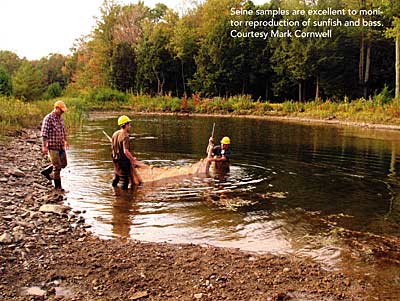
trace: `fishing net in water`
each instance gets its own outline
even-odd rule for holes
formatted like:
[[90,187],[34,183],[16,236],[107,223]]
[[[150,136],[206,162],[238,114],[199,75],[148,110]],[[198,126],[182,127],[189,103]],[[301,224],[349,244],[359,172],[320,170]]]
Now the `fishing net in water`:
[[180,178],[190,176],[205,174],[206,172],[206,163],[204,160],[200,160],[200,161],[194,164],[190,164],[182,166],[170,167],[162,167],[164,168],[156,167],[144,167],[136,168],[136,172],[140,179],[142,183],[146,183],[162,181],[167,181],[171,180],[175,178]]
[[[203,159],[198,162],[194,164],[189,164],[185,166],[169,167],[161,168],[150,166],[144,164],[139,168],[135,168],[135,172],[139,179],[141,183],[152,183],[160,181],[169,181],[169,179],[180,178],[186,176],[206,174],[207,168],[207,164]],[[110,143],[112,143],[112,138],[104,131],[101,132],[106,136]]]

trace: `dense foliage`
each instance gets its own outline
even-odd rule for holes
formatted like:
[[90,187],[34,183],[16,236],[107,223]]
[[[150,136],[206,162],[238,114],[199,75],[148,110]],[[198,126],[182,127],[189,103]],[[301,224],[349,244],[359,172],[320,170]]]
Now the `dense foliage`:
[[11,78],[10,76],[2,66],[0,66],[0,95],[6,96],[10,96],[12,93],[12,83]]
[[[70,56],[52,54],[38,61],[29,61],[21,59],[10,51],[0,51],[1,81],[12,78],[12,90],[7,87],[7,92],[25,100],[59,96],[62,92],[68,95],[90,95],[98,100],[125,98],[119,92],[135,95],[168,95],[183,97],[199,93],[203,97],[219,97],[228,98],[234,95],[250,95],[252,100],[279,102],[290,100],[305,101],[323,99],[337,100],[362,98],[368,99],[384,90],[392,97],[400,90],[400,54],[400,0],[391,1],[385,0],[322,0],[316,1],[274,0],[261,5],[254,5],[251,1],[229,0],[207,0],[179,14],[161,3],[152,8],[146,7],[143,3],[123,5],[111,0],[106,0],[100,8],[101,15],[97,20],[90,35],[79,40]],[[382,27],[340,27],[326,26],[325,30],[332,29],[332,38],[235,38],[231,37],[230,20],[244,21],[271,20],[272,16],[241,15],[233,17],[230,12],[231,7],[256,10],[283,9],[325,9],[329,7],[337,9],[380,9],[381,16],[363,16],[366,21],[381,21]],[[282,15],[279,19],[304,20],[306,16]],[[342,22],[353,20],[351,16],[336,16]],[[322,21],[322,16],[311,16],[312,21]],[[312,26],[301,29],[306,32],[312,30]],[[275,25],[274,30],[286,30]]]

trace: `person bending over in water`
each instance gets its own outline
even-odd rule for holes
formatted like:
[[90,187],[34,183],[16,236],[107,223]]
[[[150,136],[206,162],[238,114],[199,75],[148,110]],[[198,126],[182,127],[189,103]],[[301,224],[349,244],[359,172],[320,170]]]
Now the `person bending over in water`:
[[210,155],[207,159],[207,163],[210,164],[214,161],[214,168],[217,173],[228,173],[230,170],[230,160],[231,152],[229,148],[231,142],[229,137],[225,136],[221,140],[219,145],[214,146],[212,136],[209,140],[209,144],[207,148],[207,153]]

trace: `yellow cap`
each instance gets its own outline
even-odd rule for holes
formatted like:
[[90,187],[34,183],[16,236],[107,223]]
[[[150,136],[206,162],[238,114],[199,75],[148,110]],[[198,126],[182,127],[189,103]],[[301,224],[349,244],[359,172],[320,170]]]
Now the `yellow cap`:
[[118,120],[118,125],[120,126],[127,123],[132,121],[128,116],[124,115],[123,115],[119,117]]
[[64,102],[59,100],[60,101],[56,101],[54,104],[54,108],[58,108],[57,107],[61,109],[64,112],[68,111],[67,110],[67,108]]
[[226,136],[222,138],[221,143],[222,144],[230,144],[230,138]]

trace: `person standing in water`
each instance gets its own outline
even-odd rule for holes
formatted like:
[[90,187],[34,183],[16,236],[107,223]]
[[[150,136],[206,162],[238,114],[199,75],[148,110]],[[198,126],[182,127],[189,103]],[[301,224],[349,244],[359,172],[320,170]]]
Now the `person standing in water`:
[[114,132],[112,136],[112,156],[114,167],[115,175],[111,185],[116,188],[121,178],[123,179],[122,189],[127,190],[129,183],[130,179],[134,185],[140,185],[140,180],[135,172],[134,168],[138,163],[136,159],[132,154],[130,150],[130,143],[129,134],[132,120],[126,115],[123,115],[118,118],[118,126],[120,126],[120,129]]

